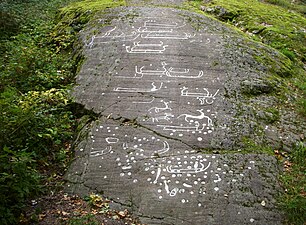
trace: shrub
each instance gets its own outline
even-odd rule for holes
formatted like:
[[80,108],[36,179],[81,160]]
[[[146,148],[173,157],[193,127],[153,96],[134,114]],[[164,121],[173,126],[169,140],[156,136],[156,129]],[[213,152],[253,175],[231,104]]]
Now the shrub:
[[0,148],[0,196],[1,200],[0,209],[0,223],[4,225],[7,224],[16,224],[18,221],[18,217],[15,216],[20,214],[21,210],[25,205],[27,199],[34,196],[39,192],[40,188],[39,184],[39,180],[40,176],[33,166],[35,164],[35,160],[33,160],[33,156],[25,151],[17,151],[11,150],[5,146]]

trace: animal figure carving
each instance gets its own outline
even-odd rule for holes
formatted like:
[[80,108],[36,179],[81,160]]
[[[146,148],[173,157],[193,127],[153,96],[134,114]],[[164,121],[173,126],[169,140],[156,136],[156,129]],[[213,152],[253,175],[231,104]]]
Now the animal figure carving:
[[213,124],[212,119],[204,114],[203,109],[199,109],[201,110],[195,110],[197,111],[201,114],[197,116],[195,116],[188,114],[182,114],[176,118],[179,118],[183,116],[186,117],[184,118],[186,122],[191,122],[190,119],[198,119],[200,120],[206,118],[208,121],[208,126],[213,126]]
[[153,107],[148,110],[149,112],[153,110],[156,112],[154,113],[158,113],[162,111],[169,110],[171,111],[172,110],[169,106],[169,102],[167,102],[163,101],[164,107]]
[[159,120],[165,120],[169,122],[171,122],[171,117],[174,117],[174,115],[170,113],[166,113],[163,115],[152,118],[152,122],[159,122]]

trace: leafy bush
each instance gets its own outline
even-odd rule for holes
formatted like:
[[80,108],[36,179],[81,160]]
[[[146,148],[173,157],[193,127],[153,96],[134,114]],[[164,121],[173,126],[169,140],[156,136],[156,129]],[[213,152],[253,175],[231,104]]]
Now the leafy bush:
[[[54,174],[61,174],[69,159],[73,138],[79,126],[78,121],[85,122],[96,116],[93,112],[84,109],[72,101],[69,96],[69,87],[74,81],[74,75],[77,70],[78,64],[82,57],[76,49],[72,49],[78,31],[87,23],[94,12],[110,7],[122,5],[125,1],[102,0],[84,1],[73,4],[61,10],[58,26],[55,21],[60,5],[78,1],[76,0],[2,0],[0,6],[0,113],[0,224],[15,224],[19,222],[19,217],[31,198],[47,190],[41,183],[47,183]],[[92,221],[91,217],[83,220]]]
[[[59,154],[64,151],[63,147],[72,140],[74,123],[72,113],[65,108],[68,102],[66,91],[62,90],[53,89],[41,92],[35,91],[29,92],[25,95],[20,95],[15,88],[7,88],[0,94],[0,113],[1,117],[0,124],[1,128],[0,133],[0,197],[2,200],[0,206],[1,224],[7,224],[3,221],[10,221],[14,222],[20,212],[26,201],[28,199],[41,191],[40,178],[43,178],[38,171],[45,171],[43,176],[48,176],[59,166]],[[55,164],[52,170],[48,169],[50,164]]]
[[52,29],[52,24],[46,24],[43,28],[37,29],[31,29],[30,33],[21,34],[15,37],[10,42],[6,43],[6,48],[7,50],[4,59],[5,64],[2,65],[2,72],[0,76],[2,83],[0,90],[7,86],[13,86],[23,93],[24,93],[30,90],[43,90],[54,87],[59,87],[64,84],[68,83],[72,76],[69,70],[69,65],[62,57],[57,54],[50,44],[48,46],[48,37],[45,31]]
[[12,149],[23,149],[32,153],[37,157],[46,156],[47,153],[50,158],[52,154],[50,150],[54,151],[58,150],[58,145],[62,144],[62,141],[71,139],[72,137],[71,123],[73,118],[70,111],[65,110],[65,105],[68,103],[67,94],[64,90],[50,89],[51,90],[41,92],[35,91],[28,92],[26,95],[18,96],[16,90],[11,88],[12,89],[6,89],[1,95],[1,110],[3,117],[0,123],[2,128],[0,132],[2,138],[0,141],[1,146],[5,145]]
[[39,191],[39,182],[40,176],[33,166],[35,163],[34,157],[29,153],[25,151],[13,151],[6,147],[0,148],[0,172],[1,170],[0,179],[0,196],[1,200],[0,209],[0,223],[4,225],[7,224],[16,224],[18,221],[18,217],[15,216],[20,213],[20,209],[24,207],[26,203],[26,199],[35,196]]
[[[69,154],[70,143],[73,138],[76,121],[69,107],[70,102],[67,87],[73,80],[72,64],[70,55],[58,54],[51,42],[50,30],[54,29],[53,17],[60,3],[66,2],[63,0],[43,1],[30,0],[26,1],[1,1],[0,6],[0,16],[8,16],[9,20],[0,20],[11,29],[7,31],[0,29],[1,42],[0,69],[0,179],[0,224],[16,224],[24,206],[28,203],[29,199],[34,197],[43,191],[42,180],[46,179],[55,171],[62,166]],[[14,24],[11,24],[10,16],[14,17]],[[42,11],[48,11],[43,15]],[[49,167],[53,164],[52,169]]]

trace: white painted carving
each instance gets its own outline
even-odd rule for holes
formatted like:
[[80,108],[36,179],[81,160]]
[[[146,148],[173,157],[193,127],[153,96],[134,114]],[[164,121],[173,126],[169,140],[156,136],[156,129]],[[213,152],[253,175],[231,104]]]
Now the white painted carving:
[[163,32],[155,32],[151,31],[153,32],[148,32],[144,34],[141,34],[141,38],[146,39],[164,39],[181,40],[186,40],[190,38],[196,36],[187,33],[181,34],[173,34],[171,30],[171,33]]
[[173,29],[169,28],[153,27],[146,27],[144,26],[139,28],[138,27],[137,32],[144,34],[145,33],[172,33],[173,31]]
[[187,69],[178,69],[178,68],[176,69],[172,67],[171,67],[167,70],[166,74],[168,77],[181,78],[199,78],[203,76],[203,70],[199,71],[199,73],[195,75],[191,74],[190,76],[189,71],[191,70]]
[[156,69],[154,70],[150,69],[144,70],[145,66],[143,66],[139,68],[136,65],[135,68],[135,77],[140,78],[142,78],[144,76],[161,76],[161,77],[165,75],[167,71],[166,66],[167,64],[164,62],[162,62],[162,67],[163,65],[162,69]]
[[170,150],[169,143],[167,141],[163,141],[163,148],[158,150],[145,150],[139,147],[131,146],[130,147],[128,143],[123,143],[123,149],[126,150],[134,152],[136,151],[143,152],[151,152],[152,154],[148,156],[149,155],[143,155],[143,157],[145,157],[150,158],[148,157],[154,158],[160,155],[164,154]]
[[165,120],[171,123],[172,123],[171,118],[174,118],[174,115],[171,113],[164,113],[164,115],[157,116],[152,118],[152,122],[159,122],[161,120]]
[[206,167],[205,166],[204,164],[200,162],[200,163],[196,161],[193,167],[189,166],[186,167],[188,168],[182,168],[178,165],[172,166],[174,165],[167,166],[166,168],[168,173],[180,174],[184,174],[188,173],[190,174],[203,172],[207,170],[210,166],[211,165],[210,161]]
[[207,126],[208,125],[209,126],[213,126],[213,124],[212,119],[204,114],[203,109],[199,109],[201,110],[195,110],[197,111],[201,114],[197,116],[195,116],[188,114],[182,114],[176,118],[179,118],[183,116],[186,118],[184,118],[186,122],[191,122],[190,119],[198,119],[200,120],[206,118],[208,122]]
[[160,166],[157,170],[157,172],[155,180],[154,179],[153,183],[156,184],[161,173],[161,169]]
[[[94,36],[94,40],[98,40],[98,43],[105,43],[118,42],[129,41],[133,41],[137,39],[140,35],[137,31],[132,31],[131,34],[126,34],[121,31],[118,31],[117,27],[115,25],[115,27],[106,32],[104,35],[100,36]],[[93,40],[92,41],[93,43]]]
[[181,96],[190,97],[194,97],[200,100],[200,104],[202,105],[206,103],[208,104],[212,104],[216,98],[217,93],[218,95],[219,89],[213,94],[210,94],[210,93],[207,88],[203,88],[203,90],[206,92],[202,93],[189,92],[187,87],[183,87],[181,91]]
[[135,75],[131,77],[125,76],[121,76],[124,78],[134,78],[139,79],[144,77],[145,76],[157,76],[161,77],[166,76],[170,78],[183,78],[194,79],[202,77],[204,73],[203,72],[202,70],[195,74],[190,73],[190,69],[182,68],[175,68],[171,67],[167,68],[167,64],[166,62],[162,62],[162,68],[152,69],[145,69],[145,66],[140,67],[136,66],[135,67]]
[[169,102],[162,101],[162,102],[164,105],[164,107],[153,107],[148,110],[150,113],[153,109],[154,110],[156,114],[157,113],[167,110],[173,111],[171,110],[173,109],[169,107]]
[[91,38],[89,43],[87,45],[85,42],[85,46],[91,48],[92,48],[92,47],[94,43],[94,41],[96,37],[94,34]]
[[192,188],[193,186],[189,184],[185,183],[183,183],[183,186],[188,188]]
[[118,138],[108,137],[105,139],[108,144],[111,144],[118,143],[119,139]]
[[151,19],[153,20],[148,20],[144,22],[144,27],[148,27],[153,28],[157,27],[158,28],[166,28],[175,29],[180,28],[185,26],[185,24],[179,25],[178,23],[174,22],[160,22],[156,20]]
[[126,51],[129,53],[155,53],[160,54],[164,52],[168,46],[169,45],[164,45],[162,41],[159,41],[161,42],[155,44],[151,43],[147,43],[143,44],[139,42],[135,42],[134,41],[133,46],[126,46]]
[[158,125],[156,126],[163,127],[163,130],[172,131],[176,132],[177,131],[183,131],[187,132],[194,131],[196,132],[204,130],[205,126],[206,126],[205,124],[201,124],[197,121],[194,121],[195,125],[193,126],[178,126],[174,125],[176,126],[168,125]]
[[148,101],[144,101],[140,102],[134,101],[131,103],[138,104],[149,104],[153,103],[153,102],[155,99],[155,97],[153,97],[152,100]]
[[159,87],[156,86],[154,81],[153,83],[152,81],[151,86],[152,84],[152,88],[132,88],[120,87],[114,88],[114,91],[119,92],[153,92],[157,91],[161,89],[163,85],[163,82],[160,83]]
[[177,192],[178,194],[179,189],[177,188],[173,188],[175,189],[172,189],[169,195],[172,197],[176,196]]
[[107,146],[106,148],[102,150],[98,150],[92,151],[90,152],[90,156],[93,157],[101,156],[107,154],[111,152],[112,148],[111,146]]

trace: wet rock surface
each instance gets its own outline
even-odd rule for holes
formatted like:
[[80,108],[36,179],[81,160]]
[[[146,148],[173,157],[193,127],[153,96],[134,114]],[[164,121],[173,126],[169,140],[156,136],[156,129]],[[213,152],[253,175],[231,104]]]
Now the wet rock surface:
[[[256,150],[258,146],[271,143],[281,146],[283,141],[279,139],[279,130],[275,121],[282,121],[281,115],[273,115],[274,111],[267,112],[262,108],[269,108],[278,101],[275,97],[262,95],[277,91],[277,85],[266,81],[269,76],[265,67],[252,58],[252,51],[246,51],[248,43],[243,46],[244,39],[223,25],[211,19],[188,12],[167,8],[129,7],[112,10],[97,19],[97,24],[82,31],[81,36],[84,43],[84,54],[86,59],[77,78],[78,85],[73,93],[77,102],[101,115],[100,120],[87,127],[88,138],[80,143],[76,151],[77,157],[66,176],[68,181],[67,190],[78,194],[87,195],[92,192],[100,193],[112,199],[114,206],[131,210],[145,224],[282,224],[282,216],[276,206],[276,196],[281,189],[277,181],[280,170],[277,162],[274,157]],[[296,142],[298,128],[291,127],[285,131],[292,136],[292,143]],[[242,153],[244,149],[248,148],[246,139],[255,143],[252,148],[253,152]],[[244,96],[244,92],[249,88],[252,98]]]

